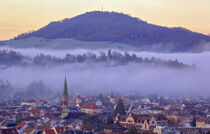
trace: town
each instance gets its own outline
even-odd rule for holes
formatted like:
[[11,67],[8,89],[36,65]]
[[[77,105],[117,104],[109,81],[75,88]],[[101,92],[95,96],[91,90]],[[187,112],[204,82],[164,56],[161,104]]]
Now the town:
[[0,129],[0,134],[210,134],[210,16],[210,0],[0,0]]
[[68,84],[65,77],[64,84],[64,88],[59,91],[63,93],[61,97],[41,98],[30,97],[23,99],[0,97],[0,134],[68,134],[66,133],[75,134],[149,134],[210,134],[210,98],[207,96],[196,96],[174,97],[159,97],[156,93],[146,97],[119,95],[112,91],[109,96],[101,94],[93,96],[82,96],[78,95],[72,96],[68,88]]

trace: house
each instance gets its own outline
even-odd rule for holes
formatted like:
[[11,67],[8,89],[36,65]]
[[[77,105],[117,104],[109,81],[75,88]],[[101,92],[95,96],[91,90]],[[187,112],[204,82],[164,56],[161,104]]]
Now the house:
[[206,115],[207,118],[210,118],[210,113],[209,111]]
[[207,134],[208,133],[208,129],[203,129],[191,127],[188,128],[184,127],[178,127],[177,129],[179,130],[181,134]]
[[28,57],[27,57],[23,59],[22,60],[21,62],[25,64],[32,64],[33,63],[33,59],[32,59]]
[[175,115],[166,115],[167,119],[173,121],[171,122],[177,123],[181,122],[185,120],[192,120],[192,117],[187,116]]
[[162,134],[180,134],[180,131],[175,129],[176,128],[172,128],[164,126],[156,126],[156,128],[154,128],[153,133]]
[[52,128],[45,128],[42,132],[42,134],[58,134],[69,133],[73,133],[73,131],[68,127],[54,127]]
[[42,133],[43,134],[56,134],[54,130],[55,129],[44,129]]
[[15,129],[17,128],[0,128],[0,134],[18,134],[17,130]]
[[148,113],[153,114],[163,114],[164,108],[158,107],[153,107],[149,109],[148,108]]
[[15,127],[18,132],[18,133],[22,133],[27,127],[27,126],[26,122],[22,122],[18,124],[17,123],[16,127]]
[[97,100],[95,104],[98,106],[103,106],[103,102],[101,100]]
[[24,106],[34,106],[35,108],[36,104],[35,102],[21,102],[21,105]]
[[55,134],[69,133],[71,132],[71,129],[68,127],[53,127],[55,128],[51,128],[54,130]]
[[78,104],[82,103],[82,99],[80,95],[79,94],[76,98],[76,104]]
[[200,119],[196,120],[196,127],[199,128],[206,128],[210,129],[210,118],[209,118],[201,117],[203,118],[198,118]]
[[41,109],[39,108],[33,108],[29,110],[30,114],[30,116],[35,117],[36,116],[40,116],[41,114]]
[[158,125],[167,125],[168,123],[168,122],[167,118],[163,115],[153,115],[153,116],[148,114],[144,115],[139,115],[131,113],[127,114],[129,115],[120,115],[118,114],[115,119],[115,123],[119,122],[121,125],[127,128],[131,128],[129,127],[134,126],[138,129],[143,130],[149,130],[153,129]]
[[98,113],[102,113],[103,111],[104,110],[100,108],[94,103],[81,103],[80,102],[79,107],[81,111],[89,114]]

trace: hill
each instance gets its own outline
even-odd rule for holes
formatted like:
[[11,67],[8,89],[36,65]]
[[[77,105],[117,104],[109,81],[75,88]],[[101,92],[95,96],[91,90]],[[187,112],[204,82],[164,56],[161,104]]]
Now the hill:
[[143,50],[168,51],[173,52],[198,51],[203,51],[203,44],[210,41],[210,36],[204,35],[205,34],[196,33],[180,27],[172,28],[164,27],[151,24],[137,18],[126,15],[121,13],[111,12],[106,12],[94,11],[92,12],[88,12],[84,14],[74,17],[70,19],[65,19],[61,21],[51,22],[46,26],[36,31],[31,32],[22,34],[14,38],[16,40],[24,39],[34,37],[49,39],[69,38],[82,41],[100,41],[117,42],[131,45],[133,47],[137,47]]

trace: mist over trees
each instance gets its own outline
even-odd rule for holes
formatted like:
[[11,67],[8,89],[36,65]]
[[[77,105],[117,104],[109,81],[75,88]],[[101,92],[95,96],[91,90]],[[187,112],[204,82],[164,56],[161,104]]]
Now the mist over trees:
[[177,60],[165,60],[158,58],[153,57],[151,58],[146,58],[138,57],[135,53],[131,54],[130,54],[126,52],[123,54],[117,51],[113,51],[109,50],[107,54],[105,52],[101,51],[99,55],[97,55],[93,52],[89,52],[81,54],[77,54],[77,55],[67,53],[64,58],[59,58],[54,56],[48,55],[43,54],[41,53],[35,56],[36,57],[25,56],[20,53],[16,52],[12,50],[0,50],[0,65],[4,65],[7,67],[15,65],[24,66],[29,66],[33,65],[40,66],[46,66],[50,67],[62,65],[66,64],[81,63],[94,64],[98,63],[103,64],[108,66],[112,66],[127,65],[133,63],[141,64],[145,64],[161,66],[165,66],[173,68],[182,68],[189,67],[189,66],[182,63]]
[[44,80],[35,81],[37,80],[32,81],[27,87],[21,87],[21,89],[16,89],[18,88],[14,86],[16,85],[9,84],[11,83],[7,80],[0,79],[0,93],[1,91],[0,97],[9,97],[7,96],[13,97],[11,96],[18,98],[38,97],[42,98],[43,97],[49,97],[54,95],[54,94],[53,90],[48,87],[43,81]]
[[[205,94],[209,93],[209,62],[206,57],[208,57],[209,53],[195,54],[192,53],[188,54],[175,54],[173,55],[165,54],[160,55],[156,54],[149,54],[134,52],[121,52],[113,50],[105,51],[95,51],[89,52],[89,50],[82,50],[70,51],[72,50],[59,51],[43,50],[40,55],[38,51],[30,56],[25,53],[28,49],[20,51],[0,50],[1,59],[0,62],[0,79],[8,80],[12,88],[11,95],[18,97],[38,96],[43,97],[47,95],[51,96],[57,94],[57,98],[62,89],[64,76],[68,76],[69,90],[82,94],[94,95],[101,93],[109,93],[112,91],[123,94],[127,94],[131,95],[136,94],[142,94],[147,95],[151,93],[158,93],[158,95],[167,96],[167,95],[178,96],[194,94]],[[195,61],[196,67],[194,68],[183,63],[191,64]],[[17,62],[9,62],[16,59],[17,56]],[[176,60],[177,57],[180,61]],[[164,100],[160,100],[164,103]]]
[[0,50],[0,65],[9,65],[7,66],[11,65],[20,64],[22,60],[24,57],[24,56],[17,52],[13,51],[9,51],[4,49],[5,50]]
[[10,84],[8,80],[4,80],[0,79],[0,97],[5,96],[9,96],[11,94],[12,90],[11,84]]
[[36,81],[32,81],[27,88],[25,93],[27,96],[42,97],[50,96],[49,94],[50,92],[52,95],[52,91],[46,86],[42,80],[37,81],[35,80]]

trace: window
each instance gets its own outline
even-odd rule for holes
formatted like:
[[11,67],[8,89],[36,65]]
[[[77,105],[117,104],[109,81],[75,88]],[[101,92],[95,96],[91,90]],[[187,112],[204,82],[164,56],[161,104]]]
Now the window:
[[128,120],[129,123],[132,123],[132,120]]

